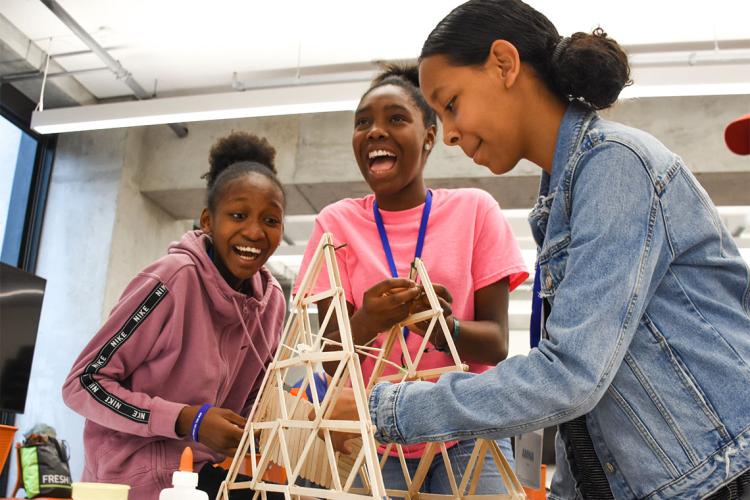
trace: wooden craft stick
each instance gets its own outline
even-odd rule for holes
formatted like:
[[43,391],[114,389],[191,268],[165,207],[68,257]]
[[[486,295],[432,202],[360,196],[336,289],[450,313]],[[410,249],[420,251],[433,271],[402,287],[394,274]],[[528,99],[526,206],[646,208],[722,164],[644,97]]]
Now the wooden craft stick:
[[431,319],[439,314],[442,314],[442,308],[438,311],[434,310],[427,310],[419,312],[409,316],[397,325],[400,327],[408,326],[425,321]]
[[350,489],[356,477],[358,472],[361,468],[363,464],[364,460],[365,452],[364,448],[361,448],[353,465],[349,475],[346,480],[344,488],[346,490]]
[[474,470],[474,466],[478,458],[481,447],[475,444],[471,454],[465,470],[463,472],[462,480],[459,486],[459,490],[462,492],[466,491],[467,486],[472,476],[472,471]]
[[[483,440],[479,440],[483,442],[480,445],[478,440],[477,442],[477,446],[481,446],[479,452],[475,466],[472,472],[472,478],[469,489],[469,495],[475,495],[478,484],[482,471],[484,467],[484,462],[486,457],[487,449],[486,442]],[[505,479],[503,476],[503,480],[505,483]],[[501,476],[503,475],[501,470]]]
[[390,354],[392,347],[395,342],[397,337],[402,334],[398,326],[394,326],[389,332],[384,345],[383,350],[379,355],[379,359],[376,360],[370,379],[367,385],[367,391],[369,391],[379,379],[382,374],[383,368],[383,360],[387,358]]
[[326,291],[313,295],[308,296],[302,299],[301,303],[308,305],[313,304],[325,299],[333,297],[337,292],[337,288],[333,288]]
[[[405,319],[404,324],[429,321],[416,355],[412,360],[399,324],[389,331],[382,347],[354,345],[344,292],[342,288],[331,235],[327,233],[322,236],[292,304],[291,313],[286,323],[280,344],[266,372],[239,445],[217,498],[228,500],[229,491],[254,488],[253,498],[267,498],[269,492],[281,493],[287,498],[298,498],[303,495],[336,500],[374,498],[381,499],[388,494],[401,494],[413,499],[462,498],[500,498],[506,495],[475,495],[484,457],[489,450],[513,499],[524,498],[521,486],[494,441],[478,440],[460,485],[457,485],[445,443],[428,443],[413,478],[409,474],[402,445],[387,445],[382,461],[378,459],[359,355],[376,360],[368,388],[379,380],[434,379],[444,373],[469,369],[460,360],[429,277],[421,260],[415,259],[409,276],[423,287],[430,308]],[[451,495],[424,494],[420,492],[439,445],[451,486]],[[418,369],[426,346],[435,335],[444,335],[455,365],[425,370]],[[395,448],[408,490],[386,489],[380,472]],[[338,420],[329,418],[343,390],[350,384],[358,416],[357,420]],[[319,398],[315,385],[315,371],[321,363],[337,363],[325,397]],[[332,431],[352,433],[360,437],[350,442],[355,449],[351,456],[334,451],[331,436]],[[322,328],[314,335],[308,309],[312,304],[330,298],[331,307],[323,314]],[[286,392],[284,383],[291,369],[299,367],[304,370],[303,380],[295,396]],[[271,463],[284,467],[286,471],[286,484],[267,483],[263,478]],[[249,449],[253,477],[248,481],[237,482],[237,476]],[[311,293],[325,264],[331,287],[325,292]],[[401,345],[406,370],[388,359],[397,341]],[[324,327],[336,320],[341,340],[334,341],[324,337]],[[297,478],[304,478],[322,487],[309,488],[296,485]],[[385,366],[395,366],[400,373],[382,377]],[[303,397],[308,387],[311,391],[311,402]],[[359,475],[364,486],[352,486]]]
[[407,490],[411,489],[412,481],[411,476],[408,469],[403,451],[403,447],[401,445],[397,445],[397,449],[398,457],[402,470],[407,488]]
[[521,495],[525,498],[524,488],[518,479],[508,461],[500,450],[496,442],[492,440],[487,440],[490,444],[490,450],[501,473],[505,472],[504,476],[509,480],[505,484],[507,491],[517,495]]
[[430,466],[434,458],[436,443],[434,442],[428,442],[423,452],[423,455],[418,465],[413,478],[411,486],[408,491],[410,496],[417,494],[425,479]]
[[[463,365],[459,367],[450,366],[425,370],[416,371],[413,379],[407,379],[410,380],[427,380],[436,379],[446,373],[461,371],[468,371],[468,365]],[[400,381],[403,376],[400,374],[390,375],[381,377],[379,381],[393,382]]]
[[436,322],[436,318],[434,316],[430,321],[429,329],[428,330],[428,334],[423,337],[418,351],[416,356],[414,360],[414,366],[418,366],[424,353],[426,352],[426,346],[429,338],[429,334],[432,330],[432,329]]
[[321,258],[323,252],[327,245],[332,245],[331,237],[329,233],[322,234],[322,236],[318,246],[312,256],[308,270],[302,278],[298,289],[298,293],[295,297],[293,304],[296,308],[304,297],[304,292],[309,291],[317,280],[323,262]]
[[401,348],[401,352],[403,361],[406,369],[410,376],[413,376],[414,371],[415,372],[413,363],[407,345],[406,340],[400,330],[396,336]]

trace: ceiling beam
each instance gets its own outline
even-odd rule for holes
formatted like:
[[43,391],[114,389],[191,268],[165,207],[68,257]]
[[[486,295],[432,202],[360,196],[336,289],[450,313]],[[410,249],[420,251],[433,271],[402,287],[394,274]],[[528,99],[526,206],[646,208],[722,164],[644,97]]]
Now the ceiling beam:
[[[77,36],[90,50],[94,52],[115,75],[118,80],[120,80],[132,90],[136,98],[140,100],[149,99],[152,97],[135,79],[130,72],[125,69],[119,61],[115,59],[55,0],[41,0],[42,3],[49,8],[51,12]],[[178,137],[183,138],[187,136],[188,130],[184,124],[180,123],[169,123],[168,125],[175,133]]]
[[[29,72],[42,72],[47,59],[47,53],[15,27],[8,19],[0,14],[0,76]],[[63,107],[93,104],[97,102],[96,97],[92,94],[72,76],[66,76],[47,83],[44,99],[46,107]],[[16,82],[14,86],[36,104],[39,100],[41,93],[41,80],[32,81]],[[49,72],[56,73],[67,71],[52,58],[49,65]]]

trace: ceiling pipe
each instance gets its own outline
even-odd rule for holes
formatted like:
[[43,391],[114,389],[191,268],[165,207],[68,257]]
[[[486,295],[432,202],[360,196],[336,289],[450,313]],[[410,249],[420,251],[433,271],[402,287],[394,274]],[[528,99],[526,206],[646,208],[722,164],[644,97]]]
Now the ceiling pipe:
[[[48,8],[93,52],[103,61],[110,70],[132,90],[136,98],[140,100],[145,100],[152,97],[133,77],[131,73],[124,68],[120,62],[115,59],[95,40],[85,30],[56,0],[39,0]],[[180,139],[188,135],[188,129],[184,124],[180,123],[167,124],[175,133]]]
[[[0,77],[0,82],[14,82],[32,80],[46,77],[43,71],[33,71],[11,74]],[[109,70],[106,66],[101,68],[94,68],[75,70],[64,71],[53,73],[47,73],[46,76],[47,79],[59,77],[72,76],[72,75]]]
[[377,77],[377,70],[371,70],[347,72],[323,74],[318,74],[306,76],[295,76],[274,78],[260,79],[254,78],[252,82],[247,84],[238,79],[237,72],[233,73],[232,84],[232,88],[239,91],[256,90],[264,89],[327,84],[358,82],[371,82],[376,75]]

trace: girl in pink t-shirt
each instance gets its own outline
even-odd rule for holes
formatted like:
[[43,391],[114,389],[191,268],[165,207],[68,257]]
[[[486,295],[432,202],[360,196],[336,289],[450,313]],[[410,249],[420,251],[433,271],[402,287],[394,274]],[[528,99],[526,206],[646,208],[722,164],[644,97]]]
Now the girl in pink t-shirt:
[[[372,341],[375,347],[383,344],[382,334],[414,311],[420,291],[407,277],[416,252],[420,253],[442,303],[447,322],[460,355],[475,373],[484,371],[506,358],[508,350],[508,294],[526,279],[528,274],[513,234],[496,201],[487,192],[477,189],[428,189],[423,179],[423,170],[436,139],[436,118],[419,91],[416,72],[392,67],[376,78],[356,109],[352,142],[355,158],[364,178],[374,193],[363,198],[342,200],[324,208],[317,217],[298,276],[303,276],[323,232],[333,233],[337,245],[347,243],[337,251],[337,258],[348,307],[354,343],[361,345]],[[451,490],[441,456],[437,456],[423,487],[424,492],[450,494]],[[446,366],[453,363],[450,355],[441,351],[446,346],[429,344],[420,364],[420,369]],[[453,471],[459,475],[465,470],[474,443],[451,443],[449,451]],[[502,482],[491,461],[487,459],[477,493],[495,493],[503,490]],[[407,489],[398,459],[389,459],[383,472],[386,488]],[[425,444],[403,446],[412,477]],[[415,327],[408,335],[406,342],[413,360],[422,340]],[[362,369],[366,383],[372,373],[374,361],[362,358]],[[401,347],[396,344],[389,360],[401,365]],[[316,292],[329,288],[326,273],[321,273]],[[501,450],[512,460],[509,440],[500,440]],[[334,323],[326,333],[329,338],[339,339]],[[322,316],[330,303],[329,299],[318,304]],[[393,367],[387,367],[384,374],[396,372]]]

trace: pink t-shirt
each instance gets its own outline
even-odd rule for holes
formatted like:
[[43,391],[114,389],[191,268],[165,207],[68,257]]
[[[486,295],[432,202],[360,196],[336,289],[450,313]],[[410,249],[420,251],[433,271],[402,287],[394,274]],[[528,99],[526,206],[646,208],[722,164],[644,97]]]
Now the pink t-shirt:
[[[456,319],[474,320],[474,291],[508,277],[511,291],[526,280],[528,272],[509,224],[503,215],[497,202],[485,190],[470,189],[432,189],[433,200],[425,238],[422,259],[432,282],[445,286],[453,297],[452,310]],[[347,301],[360,309],[364,292],[391,275],[373,215],[374,194],[363,198],[342,200],[325,207],[316,219],[294,288],[295,293],[323,233],[332,232],[336,246],[347,243],[335,252]],[[414,255],[423,208],[421,206],[401,211],[380,210],[399,276],[407,278]],[[436,351],[428,343],[428,352],[422,355],[419,370],[452,365],[451,355]],[[411,358],[415,358],[422,339],[418,334],[409,334],[407,342]],[[372,374],[374,360],[365,357],[361,365],[366,384]],[[424,444],[403,447],[408,458],[420,457]],[[315,288],[315,293],[327,290],[330,286],[327,275],[323,270]],[[389,359],[401,365],[401,347],[396,343]],[[470,371],[479,373],[489,369],[488,365],[469,363]],[[386,365],[383,375],[395,373],[395,368]],[[373,346],[380,347],[384,337],[374,340]]]

